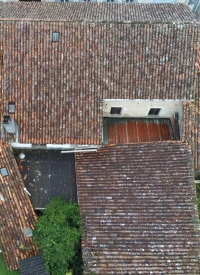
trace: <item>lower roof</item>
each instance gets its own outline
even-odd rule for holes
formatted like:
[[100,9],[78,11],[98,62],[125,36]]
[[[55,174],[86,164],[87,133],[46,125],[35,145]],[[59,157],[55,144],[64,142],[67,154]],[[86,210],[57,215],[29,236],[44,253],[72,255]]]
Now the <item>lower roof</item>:
[[198,254],[199,250],[198,216],[196,202],[196,195],[191,152],[186,144],[179,142],[157,142],[153,143],[133,144],[106,146],[95,153],[76,154],[78,196],[83,218],[85,232],[82,239],[82,246],[86,275],[93,271],[100,275],[111,274],[186,274],[199,274]]
[[19,160],[19,165],[22,176],[24,180],[24,183],[31,196],[30,198],[32,202],[35,209],[39,209],[44,208],[49,202],[52,197],[61,196],[67,201],[77,201],[77,188],[76,184],[75,163],[75,158],[73,153],[69,154],[62,154],[59,150],[20,150],[15,152],[18,156],[22,151],[25,155],[25,159]]
[[104,118],[103,125],[104,130],[103,132],[104,136],[103,140],[104,144],[133,143],[137,143],[157,141],[176,140],[176,136],[174,134],[173,128],[170,119],[151,119],[121,118]]
[[35,275],[49,275],[49,274],[46,270],[44,261],[41,255],[36,255],[38,256],[35,256],[22,260],[19,261],[20,270],[20,274],[23,275],[28,275],[26,274]]
[[24,229],[28,228],[33,229],[35,223],[37,219],[33,208],[26,190],[24,190],[25,187],[16,162],[13,155],[8,146],[1,146],[0,149],[0,211],[1,215],[0,238],[0,245],[3,255],[5,261],[8,269],[10,270],[19,269],[18,261],[38,254],[38,251],[36,247],[31,238],[24,235]]

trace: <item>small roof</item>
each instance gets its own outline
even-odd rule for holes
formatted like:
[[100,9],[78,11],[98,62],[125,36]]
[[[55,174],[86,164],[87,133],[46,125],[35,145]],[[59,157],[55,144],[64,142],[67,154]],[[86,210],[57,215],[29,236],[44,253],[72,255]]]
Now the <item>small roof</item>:
[[22,260],[19,261],[20,270],[20,274],[23,275],[28,275],[26,274],[35,275],[49,275],[49,274],[46,270],[43,258],[42,259],[41,255],[36,255],[38,256],[35,256]]
[[159,274],[200,274],[198,259],[199,247],[198,216],[196,202],[196,195],[191,152],[186,144],[178,142],[160,142],[156,143],[133,144],[110,146],[106,146],[95,153],[76,154],[78,193],[85,233],[82,240],[83,259],[85,263],[85,271],[89,273],[93,271],[100,275],[111,274],[145,274],[148,269],[148,274],[154,273]]
[[70,21],[88,20],[93,21],[115,21],[119,22],[124,21],[141,22],[150,21],[155,22],[159,21],[176,22],[187,22],[196,21],[194,15],[187,6],[179,3],[177,4],[142,4],[108,3],[50,3],[30,2],[26,3],[22,2],[14,2],[10,3],[0,3],[0,19],[30,19],[37,20]]
[[35,244],[33,242],[31,237],[25,236],[25,229],[29,228],[29,231],[34,228],[34,225],[37,219],[34,210],[32,206],[28,195],[26,191],[16,162],[14,157],[8,146],[1,146],[0,149],[0,209],[1,216],[0,237],[0,244],[3,255],[8,269],[11,270],[18,269],[18,261],[32,256],[37,255],[38,251]]

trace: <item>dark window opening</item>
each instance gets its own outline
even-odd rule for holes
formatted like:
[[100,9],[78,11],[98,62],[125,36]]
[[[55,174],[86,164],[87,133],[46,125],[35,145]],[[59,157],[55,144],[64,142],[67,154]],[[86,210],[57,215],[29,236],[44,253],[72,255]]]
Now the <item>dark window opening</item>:
[[198,171],[195,171],[195,180],[196,180],[200,181],[200,170],[196,170]]
[[115,114],[120,115],[121,114],[122,108],[120,107],[111,107],[110,115],[111,114]]
[[151,108],[149,111],[148,115],[158,115],[161,109],[162,108]]
[[10,124],[11,120],[11,116],[9,115],[4,115],[3,118],[3,124]]
[[59,33],[57,32],[53,32],[52,39],[53,42],[58,42],[59,40]]
[[35,209],[36,214],[39,218],[40,217],[43,215],[45,209],[43,210]]
[[0,51],[0,65],[4,66],[2,65],[4,65],[3,58],[3,51]]

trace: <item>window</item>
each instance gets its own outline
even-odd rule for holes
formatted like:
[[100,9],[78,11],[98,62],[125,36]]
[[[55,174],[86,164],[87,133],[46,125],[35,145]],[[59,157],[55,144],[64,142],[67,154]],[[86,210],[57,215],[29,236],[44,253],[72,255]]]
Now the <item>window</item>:
[[111,107],[110,114],[119,115],[121,115],[122,109],[121,107]]
[[8,113],[10,114],[14,114],[15,112],[15,103],[13,102],[9,102],[8,105]]
[[149,111],[148,115],[159,115],[159,113],[161,109],[162,108],[151,108]]
[[57,32],[53,32],[52,39],[53,42],[58,42],[59,40],[59,33]]
[[138,0],[122,0],[122,2],[131,3],[138,3]]
[[6,168],[7,167],[4,167],[0,169],[2,176],[4,177],[8,176],[8,172]]

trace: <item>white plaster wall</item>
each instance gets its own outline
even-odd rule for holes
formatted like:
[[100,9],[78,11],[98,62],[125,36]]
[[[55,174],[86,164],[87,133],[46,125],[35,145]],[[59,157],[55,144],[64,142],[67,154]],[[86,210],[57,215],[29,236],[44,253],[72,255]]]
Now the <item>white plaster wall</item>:
[[159,114],[159,117],[164,118],[171,118],[175,111],[179,113],[179,118],[180,116],[182,120],[182,101],[180,100],[120,100],[104,99],[103,102],[103,116],[105,117],[109,117],[118,116],[116,115],[110,115],[111,106],[112,107],[122,107],[122,112],[120,116],[121,117],[126,117],[145,118],[148,114],[150,108],[161,108],[161,110]]
[[[159,116],[155,116],[153,117],[164,118],[171,118],[174,113],[178,112],[179,116],[179,120],[178,121],[179,125],[180,137],[182,137],[182,106],[183,102],[180,100],[120,100],[104,99],[103,102],[103,117],[124,117],[143,118],[147,117],[150,109],[153,108],[161,108],[161,110],[159,114]],[[111,107],[121,107],[122,109],[121,115],[111,115],[110,113]]]

